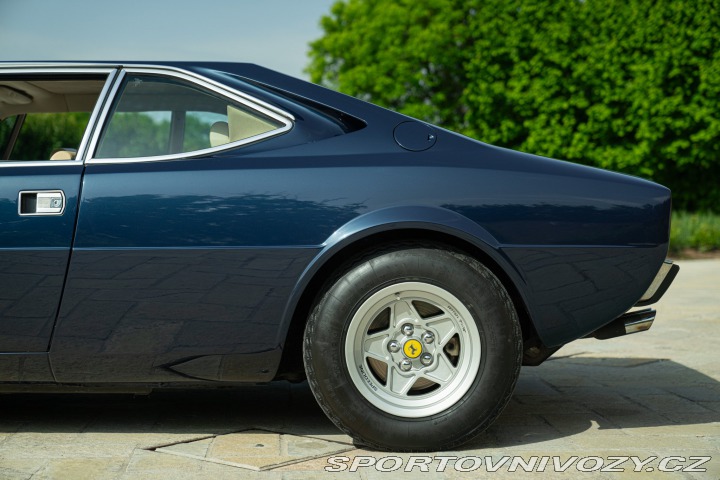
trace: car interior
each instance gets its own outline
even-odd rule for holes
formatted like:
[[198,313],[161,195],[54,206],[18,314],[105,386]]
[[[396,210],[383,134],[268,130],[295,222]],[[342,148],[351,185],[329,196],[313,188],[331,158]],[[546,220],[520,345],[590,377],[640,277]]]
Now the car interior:
[[223,96],[184,81],[149,75],[134,75],[127,78],[101,137],[96,155],[97,158],[112,158],[147,157],[182,154],[220,146],[253,137],[279,128],[280,124],[254,110]]
[[74,77],[15,77],[0,78],[0,160],[9,161],[70,160],[74,159],[90,116],[105,82],[105,78],[101,76],[80,78]]
[[[128,77],[110,114],[95,156],[101,158],[151,157],[197,151],[239,141],[274,130],[280,126],[276,122],[238,103],[187,83],[161,77],[136,75]],[[74,160],[93,109],[105,83],[105,76],[15,77],[0,77],[0,161],[34,161],[41,160],[64,161]]]

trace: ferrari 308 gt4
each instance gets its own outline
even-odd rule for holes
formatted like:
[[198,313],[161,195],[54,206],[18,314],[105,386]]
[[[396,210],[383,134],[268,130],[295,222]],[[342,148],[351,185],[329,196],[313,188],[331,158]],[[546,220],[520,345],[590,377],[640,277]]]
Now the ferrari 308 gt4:
[[495,147],[350,97],[254,65],[218,63],[0,63],[0,382],[31,390],[63,385],[164,388],[307,380],[322,409],[338,427],[369,447],[413,451],[449,449],[483,432],[510,399],[521,365],[538,365],[566,343],[585,337],[609,338],[648,329],[656,316],[648,306],[663,296],[678,268],[667,260],[671,198],[669,189],[643,179]]

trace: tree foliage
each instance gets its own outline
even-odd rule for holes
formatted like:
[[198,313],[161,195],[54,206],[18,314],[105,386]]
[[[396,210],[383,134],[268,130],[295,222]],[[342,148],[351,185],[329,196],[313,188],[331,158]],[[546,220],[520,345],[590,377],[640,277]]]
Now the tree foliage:
[[[106,132],[101,141],[98,154],[102,157],[117,157],[121,158],[164,155],[175,153],[171,148],[171,112],[116,112],[110,121]],[[209,134],[213,122],[206,120],[192,112],[185,116],[183,136],[182,152],[188,152],[202,149],[210,148]]]
[[[10,160],[48,160],[53,152],[60,148],[72,148],[77,149],[89,120],[90,114],[85,112],[64,113],[35,113],[27,115],[11,155]],[[4,149],[15,121],[15,117],[9,117],[0,124],[0,152]]]
[[493,144],[642,176],[672,187],[676,208],[720,210],[720,3],[716,0],[673,1],[669,0],[338,0],[320,23],[325,35],[311,44],[309,72],[313,81]]

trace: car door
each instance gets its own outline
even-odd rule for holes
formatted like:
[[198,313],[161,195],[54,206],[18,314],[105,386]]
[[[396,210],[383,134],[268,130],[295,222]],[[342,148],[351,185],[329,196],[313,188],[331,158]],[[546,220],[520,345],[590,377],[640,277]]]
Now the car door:
[[[61,297],[72,244],[83,168],[83,153],[102,102],[116,71],[111,68],[80,68],[24,67],[12,68],[5,66],[0,69],[0,355],[0,380],[45,380],[49,376],[46,357]],[[37,368],[16,368],[30,365],[37,359]],[[38,353],[38,357],[24,358]]]
[[311,258],[313,251],[296,249],[292,253],[261,243],[264,232],[253,229],[252,217],[264,200],[262,191],[250,196],[245,189],[249,176],[236,156],[220,154],[248,143],[268,142],[292,128],[292,119],[276,109],[184,72],[168,68],[127,68],[113,95],[115,99],[103,115],[105,126],[92,141],[86,166],[76,237],[65,291],[50,354],[55,376],[60,382],[165,382],[195,380],[234,380],[224,375],[228,356],[242,355],[249,370],[233,369],[243,379],[269,380],[273,373],[264,368],[263,356],[279,356],[276,336],[284,303],[306,263],[298,260],[298,256]]

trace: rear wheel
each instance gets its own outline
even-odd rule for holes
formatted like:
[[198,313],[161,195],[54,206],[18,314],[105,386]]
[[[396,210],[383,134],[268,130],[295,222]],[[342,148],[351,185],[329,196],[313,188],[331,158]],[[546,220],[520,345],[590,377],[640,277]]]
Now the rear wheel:
[[360,443],[371,447],[406,451],[439,450],[465,443],[486,428],[497,416],[508,401],[517,378],[521,359],[521,336],[516,312],[505,289],[491,271],[469,256],[439,248],[410,247],[377,252],[363,258],[342,272],[324,292],[309,317],[304,340],[304,359],[310,385],[319,403],[331,420]]

